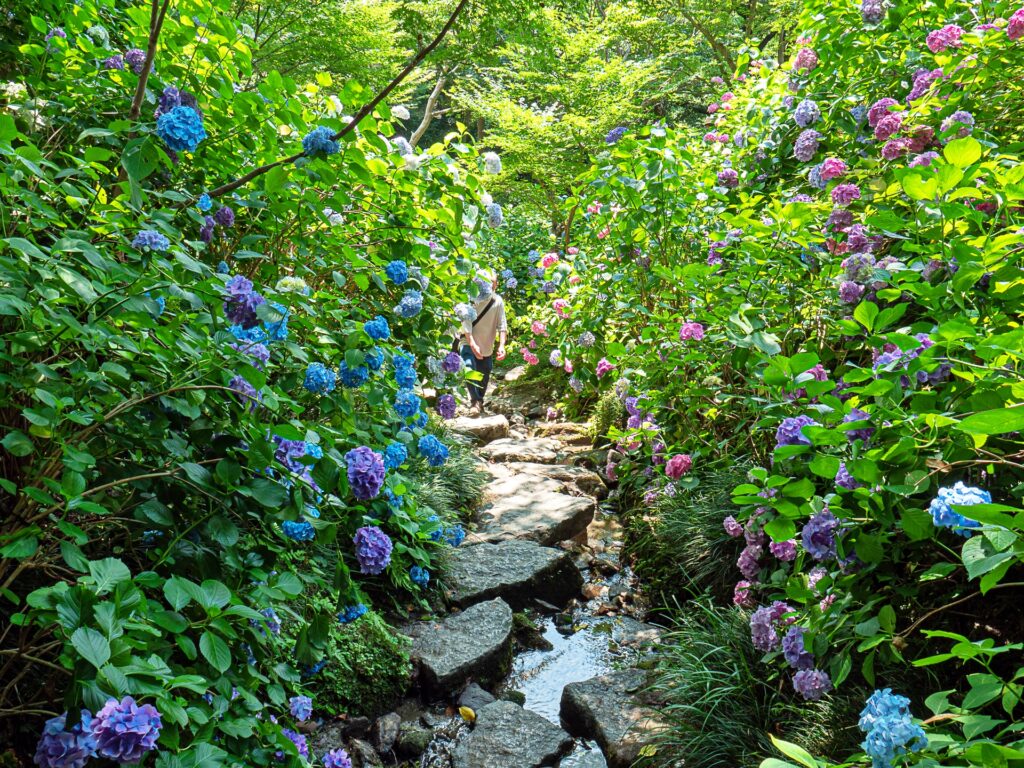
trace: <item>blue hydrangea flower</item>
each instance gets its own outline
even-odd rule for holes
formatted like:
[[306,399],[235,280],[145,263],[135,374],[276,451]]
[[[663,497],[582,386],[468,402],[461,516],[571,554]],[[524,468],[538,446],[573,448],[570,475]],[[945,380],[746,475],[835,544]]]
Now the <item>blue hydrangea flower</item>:
[[420,399],[413,392],[406,390],[402,390],[396,396],[394,403],[394,407],[397,413],[404,418],[412,418],[416,416],[420,407]]
[[937,495],[930,503],[929,510],[936,526],[950,528],[957,534],[966,538],[972,535],[970,529],[979,527],[979,523],[953,510],[952,506],[969,506],[992,503],[991,495],[988,491],[978,488],[967,486],[959,480],[952,488],[939,488]]
[[347,474],[349,484],[354,496],[360,500],[369,500],[375,498],[379,493],[384,482],[385,468],[382,456],[366,446],[361,446],[351,450],[346,454]]
[[269,340],[265,331],[262,327],[256,326],[245,328],[240,324],[231,325],[229,330],[238,340],[247,342],[258,343],[263,343]]
[[379,315],[372,320],[365,322],[363,327],[366,333],[372,338],[379,341],[387,340],[390,336],[390,329],[386,319]]
[[141,230],[135,237],[132,242],[132,246],[140,250],[147,250],[161,252],[168,250],[170,244],[168,238],[162,234],[154,230]]
[[323,458],[323,450],[321,446],[315,443],[306,441],[305,444],[305,455],[313,458],[317,460]]
[[162,725],[160,713],[155,707],[149,704],[138,705],[132,696],[125,696],[120,702],[113,698],[109,699],[101,710],[96,713],[91,726],[96,742],[97,753],[101,756],[122,764],[138,763],[147,752],[155,749]]
[[357,603],[345,607],[338,615],[339,622],[343,624],[351,623],[366,614],[368,610],[367,606],[361,603]]
[[291,714],[300,722],[308,720],[312,714],[312,699],[306,696],[299,695],[289,698],[289,706]]
[[866,702],[865,706],[860,715],[858,726],[863,732],[867,732],[874,728],[879,721],[888,718],[910,718],[909,708],[910,702],[909,698],[893,693],[890,688],[875,691]]
[[414,417],[413,426],[419,428],[423,428],[427,425],[428,421],[428,416],[425,412],[421,411]]
[[384,454],[384,464],[386,469],[391,470],[398,469],[401,465],[405,463],[408,457],[408,452],[406,447],[402,442],[391,442],[385,449]]
[[409,571],[410,578],[414,584],[421,587],[425,587],[429,584],[430,578],[430,574],[429,570],[417,565],[413,565]]
[[50,719],[45,724],[37,748],[33,762],[41,768],[83,768],[90,758],[96,757],[97,743],[92,731],[92,714],[83,708],[80,721],[68,731],[66,727],[66,713]]
[[928,746],[927,737],[922,727],[913,722],[909,708],[909,699],[892,693],[891,689],[875,690],[866,703],[858,724],[859,728],[867,734],[861,747],[872,760],[872,768],[889,768],[897,757],[912,752],[917,752]]
[[284,521],[282,524],[282,529],[285,535],[296,541],[302,542],[314,539],[315,535],[315,530],[309,521],[301,520],[303,521]]
[[307,678],[316,675],[326,667],[328,663],[327,659],[324,658],[319,660],[314,664],[310,666],[306,666],[302,671],[302,676]]
[[[308,759],[309,753],[307,740],[305,736],[287,728],[282,728],[281,733],[293,742],[300,756]],[[284,759],[284,753],[278,751],[277,755],[280,759]]]
[[204,213],[210,210],[212,206],[212,201],[208,193],[203,193],[199,198],[197,202],[197,208]]
[[383,350],[376,346],[364,353],[364,362],[371,371],[376,372],[380,370],[384,362],[384,355]]
[[280,319],[264,321],[264,326],[271,341],[285,341],[288,337],[288,326],[289,312],[288,308],[281,304],[276,302],[270,302],[269,306],[281,315]]
[[304,154],[311,157],[332,155],[340,151],[340,143],[334,139],[334,132],[329,128],[321,126],[314,129],[303,138],[302,142]]
[[322,364],[318,362],[313,362],[307,368],[304,381],[304,387],[313,394],[324,394],[332,392],[336,386],[336,375],[333,370],[327,368]]
[[618,126],[609,131],[605,138],[606,144],[611,145],[617,143],[623,136],[627,130],[626,126]]
[[487,218],[488,225],[493,228],[499,228],[504,222],[502,207],[497,203],[492,203],[486,206]]
[[218,264],[216,268],[216,274],[228,274],[230,270],[229,266],[226,261],[221,260]]
[[365,384],[369,377],[369,369],[365,366],[357,366],[351,369],[344,360],[339,367],[339,376],[344,387],[351,388],[358,388]]
[[395,313],[400,316],[406,318],[412,318],[419,314],[423,308],[423,296],[421,292],[413,289],[405,291],[400,302],[394,308]]
[[430,434],[421,436],[418,442],[418,448],[420,453],[428,462],[430,466],[438,467],[443,465],[447,460],[449,453],[448,448],[436,437]]
[[450,547],[458,547],[463,541],[466,535],[465,531],[459,523],[445,528],[443,534],[443,539]]
[[391,539],[379,528],[375,526],[365,526],[357,529],[353,542],[356,548],[355,554],[360,566],[361,573],[371,575],[379,575],[385,570],[390,562],[393,545]]
[[161,115],[157,120],[157,134],[171,150],[194,152],[201,141],[207,137],[202,120],[197,111],[191,107],[185,106],[178,106]]
[[411,389],[416,385],[418,378],[414,367],[415,363],[415,358],[400,353],[396,353],[393,359],[393,363],[395,374],[395,379],[400,388],[404,390]]
[[392,260],[385,268],[385,272],[391,281],[397,285],[402,285],[409,280],[409,272],[406,263],[401,260]]

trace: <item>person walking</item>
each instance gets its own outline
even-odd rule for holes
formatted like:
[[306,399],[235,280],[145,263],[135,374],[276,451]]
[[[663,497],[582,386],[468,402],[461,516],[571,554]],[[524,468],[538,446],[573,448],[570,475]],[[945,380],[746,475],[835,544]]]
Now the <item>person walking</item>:
[[[491,270],[481,270],[475,280],[479,288],[478,296],[473,306],[477,316],[471,324],[463,323],[463,343],[461,355],[467,366],[483,375],[481,380],[467,382],[470,399],[470,416],[479,416],[483,414],[485,397],[495,358],[500,361],[506,357],[507,325],[504,300],[496,291],[498,278]],[[493,349],[497,339],[497,350]]]

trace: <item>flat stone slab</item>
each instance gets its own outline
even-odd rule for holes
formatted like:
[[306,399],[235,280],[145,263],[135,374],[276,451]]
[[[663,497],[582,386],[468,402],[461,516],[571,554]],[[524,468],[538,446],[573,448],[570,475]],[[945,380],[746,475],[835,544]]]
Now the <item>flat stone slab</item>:
[[524,491],[500,498],[483,507],[478,513],[478,528],[474,535],[478,540],[494,542],[510,539],[525,539],[549,546],[575,537],[583,533],[593,519],[597,504],[593,498],[567,495],[539,485],[535,491]]
[[512,465],[496,464],[489,464],[489,472],[494,479],[483,488],[481,499],[484,504],[502,501],[518,496],[528,497],[542,492],[557,493],[562,492],[565,487],[564,483],[538,474],[519,474],[507,469]]
[[666,727],[653,709],[647,696],[642,692],[647,683],[647,672],[631,669],[614,672],[582,682],[567,684],[563,690],[560,705],[560,721],[571,734],[595,740],[601,748],[610,768],[629,768],[638,757],[642,748],[652,742],[654,737]]
[[582,493],[600,499],[607,497],[608,490],[602,478],[596,473],[584,467],[558,464],[553,465],[529,462],[514,462],[504,465],[510,472],[542,477],[560,482],[577,489]]
[[662,627],[642,622],[627,616],[601,618],[594,622],[595,629],[607,624],[612,641],[618,645],[638,649],[647,649],[660,643],[664,631]]
[[582,577],[571,554],[564,550],[541,546],[534,542],[519,540],[509,540],[496,543],[485,543],[461,546],[451,551],[447,561],[446,583],[448,600],[455,605],[464,606],[499,597],[515,607],[525,606],[535,598],[560,607],[579,594],[582,584]]
[[482,443],[489,443],[497,439],[508,437],[510,427],[508,419],[503,415],[497,414],[476,418],[465,416],[456,418],[446,422],[447,426],[455,432],[472,437]]
[[533,462],[545,464],[557,463],[559,450],[561,446],[558,441],[550,438],[533,437],[531,438],[505,438],[496,440],[481,448],[480,453],[485,457],[493,461],[506,462]]
[[427,695],[440,697],[455,691],[471,678],[485,683],[497,681],[508,673],[511,664],[512,622],[512,610],[502,599],[495,599],[478,603],[441,621],[419,623],[407,626],[403,631],[412,639],[411,656],[419,670],[421,687]]
[[504,373],[503,380],[510,382],[513,382],[518,380],[525,376],[528,371],[528,367],[524,365],[522,366],[517,366]]
[[484,707],[477,712],[473,730],[461,739],[452,754],[452,768],[539,768],[556,765],[560,757],[572,750],[573,740],[565,731],[539,715],[508,701],[498,701]]

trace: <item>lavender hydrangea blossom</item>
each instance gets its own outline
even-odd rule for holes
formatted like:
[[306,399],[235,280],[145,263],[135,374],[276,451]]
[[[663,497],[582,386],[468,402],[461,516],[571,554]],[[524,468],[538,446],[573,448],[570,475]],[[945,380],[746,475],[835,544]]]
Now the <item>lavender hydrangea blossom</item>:
[[377,497],[384,482],[385,470],[382,456],[366,446],[361,446],[349,451],[346,455],[347,473],[349,484],[354,496],[360,500],[368,500]]
[[804,637],[806,632],[805,628],[793,625],[782,640],[783,655],[790,667],[796,670],[813,669],[815,658],[813,653],[806,650]]
[[41,768],[83,768],[90,758],[95,757],[97,752],[97,742],[92,730],[92,714],[83,708],[80,721],[69,730],[66,725],[67,717],[66,713],[46,721],[32,761]]
[[816,130],[808,128],[801,132],[795,142],[794,147],[794,157],[801,162],[809,162],[817,151],[819,146],[819,141],[821,134]]
[[808,701],[818,701],[831,691],[833,686],[829,675],[822,671],[814,669],[807,669],[796,672],[793,678],[794,689]]
[[792,445],[812,445],[811,440],[803,434],[803,428],[809,426],[821,426],[810,417],[805,415],[794,417],[785,418],[776,430],[776,447]]
[[393,545],[391,539],[379,528],[375,526],[366,526],[358,529],[353,538],[356,549],[355,553],[362,573],[370,575],[379,575],[385,570],[390,562]]
[[96,713],[91,726],[98,754],[121,764],[139,763],[145,753],[154,749],[162,727],[160,712],[153,706],[149,704],[138,705],[133,697],[125,696],[120,702],[113,698],[109,699],[101,710]]
[[807,128],[817,122],[821,118],[820,110],[816,103],[810,99],[803,99],[797,106],[794,112],[794,119],[798,126],[802,128]]
[[836,532],[839,526],[839,520],[826,508],[821,512],[811,517],[804,526],[801,533],[801,540],[804,548],[815,560],[822,561],[835,557],[837,552]]

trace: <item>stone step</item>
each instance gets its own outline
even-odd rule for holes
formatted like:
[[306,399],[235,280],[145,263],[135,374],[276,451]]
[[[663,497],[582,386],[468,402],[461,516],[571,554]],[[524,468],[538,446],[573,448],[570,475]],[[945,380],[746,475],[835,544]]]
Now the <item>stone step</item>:
[[495,701],[476,712],[476,720],[472,731],[461,739],[452,754],[452,768],[538,768],[555,765],[560,757],[572,750],[573,740],[565,731],[539,715],[508,701]]
[[483,506],[478,512],[478,529],[473,533],[476,540],[493,542],[514,539],[530,540],[548,546],[574,538],[585,532],[593,518],[597,505],[595,499],[585,496],[571,496],[552,489],[550,481],[534,476],[518,475],[516,483],[522,488],[517,493],[504,495]]
[[495,440],[508,437],[510,428],[509,421],[504,415],[496,414],[477,418],[462,416],[451,420],[445,423],[452,431],[471,437],[483,444],[489,443]]
[[402,631],[412,639],[411,656],[418,669],[420,686],[426,696],[438,698],[447,696],[471,679],[485,684],[497,682],[507,674],[510,668],[512,653],[512,610],[502,599],[480,602],[443,620],[418,623],[406,626]]
[[666,726],[652,706],[652,699],[643,692],[648,683],[648,673],[642,670],[630,669],[614,672],[582,682],[567,684],[563,690],[560,705],[560,721],[571,734],[595,740],[601,748],[610,768],[629,768],[639,756],[644,746],[653,742],[655,738]]
[[561,549],[545,547],[529,541],[509,540],[498,543],[487,543],[464,545],[453,550],[448,558],[445,582],[448,600],[455,605],[464,606],[499,597],[514,607],[524,607],[536,599],[561,607],[578,594],[582,586],[582,577],[570,553]]
[[568,487],[577,489],[580,493],[602,499],[607,496],[608,490],[602,478],[596,473],[584,467],[559,464],[544,464],[528,462],[513,462],[503,465],[510,473],[527,474],[557,481]]
[[552,438],[536,437],[515,438],[509,437],[496,440],[481,448],[480,454],[493,461],[506,462],[530,462],[546,464],[553,464],[558,461],[561,444]]

